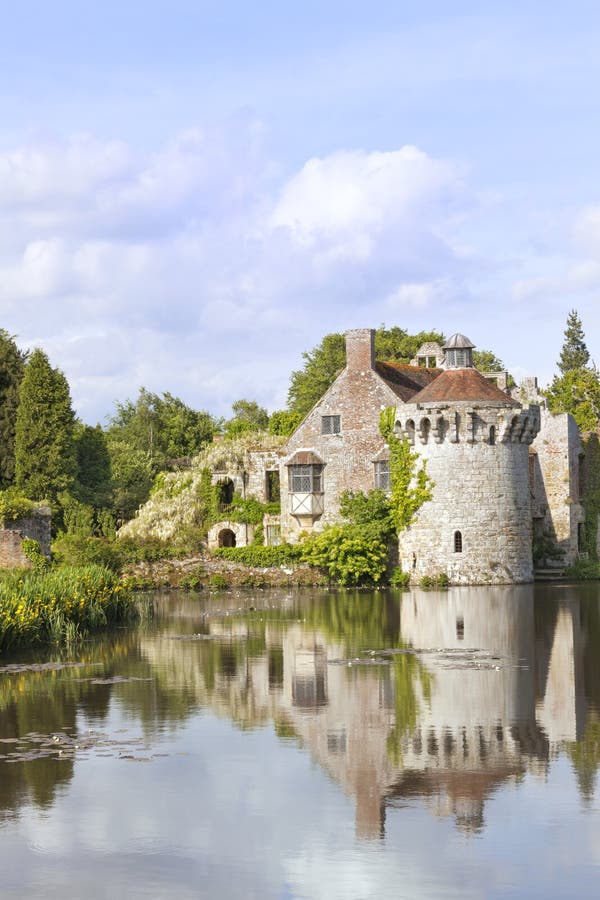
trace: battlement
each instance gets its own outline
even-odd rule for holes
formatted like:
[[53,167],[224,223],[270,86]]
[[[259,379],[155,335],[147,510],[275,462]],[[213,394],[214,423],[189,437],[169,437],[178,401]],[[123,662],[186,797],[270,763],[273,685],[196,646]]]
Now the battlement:
[[451,404],[453,405],[398,410],[394,431],[400,437],[406,437],[411,445],[441,444],[445,443],[456,444],[460,443],[493,445],[500,444],[531,444],[540,430],[540,409],[538,405],[533,404],[520,410],[514,408],[500,408],[490,405],[479,406],[464,404]]

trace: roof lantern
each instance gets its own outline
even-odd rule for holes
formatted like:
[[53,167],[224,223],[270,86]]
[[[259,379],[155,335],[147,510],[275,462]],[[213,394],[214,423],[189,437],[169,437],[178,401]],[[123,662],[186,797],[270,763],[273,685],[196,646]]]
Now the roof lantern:
[[457,333],[450,337],[443,348],[445,352],[445,365],[447,369],[474,368],[472,351],[475,345],[463,334]]

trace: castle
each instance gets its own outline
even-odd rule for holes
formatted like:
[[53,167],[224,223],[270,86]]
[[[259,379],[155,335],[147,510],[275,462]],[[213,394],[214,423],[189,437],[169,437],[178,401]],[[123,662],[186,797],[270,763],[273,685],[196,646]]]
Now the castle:
[[[481,374],[473,365],[473,344],[464,336],[456,333],[443,348],[436,344],[424,344],[409,365],[374,360],[374,330],[357,328],[346,333],[346,367],[289,438],[282,451],[251,455],[246,474],[215,473],[214,479],[266,502],[280,490],[281,514],[265,519],[266,543],[299,542],[301,534],[315,532],[340,521],[339,498],[343,490],[364,491],[390,488],[390,451],[378,428],[381,410],[395,408],[395,433],[406,438],[425,464],[433,485],[431,499],[423,504],[412,524],[399,535],[400,566],[415,580],[445,573],[453,584],[523,583],[533,580],[532,537],[549,539],[562,554],[562,563],[572,562],[582,548],[584,513],[580,500],[582,446],[575,423],[568,414],[554,416],[547,411],[533,378],[509,392],[506,373]],[[208,542],[214,547],[246,544],[253,538],[247,527],[224,520],[212,527]]]

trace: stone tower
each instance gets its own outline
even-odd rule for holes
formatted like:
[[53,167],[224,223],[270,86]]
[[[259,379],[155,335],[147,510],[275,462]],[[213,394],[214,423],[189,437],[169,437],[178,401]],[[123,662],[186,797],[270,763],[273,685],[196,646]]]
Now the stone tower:
[[411,526],[399,535],[400,565],[415,581],[445,572],[452,583],[465,584],[519,583],[533,580],[529,468],[529,446],[540,429],[540,411],[538,405],[522,406],[473,367],[472,344],[464,335],[456,334],[445,345],[445,370],[406,404],[397,408],[396,434],[405,436],[426,463],[427,471],[434,484],[432,499],[422,506]]

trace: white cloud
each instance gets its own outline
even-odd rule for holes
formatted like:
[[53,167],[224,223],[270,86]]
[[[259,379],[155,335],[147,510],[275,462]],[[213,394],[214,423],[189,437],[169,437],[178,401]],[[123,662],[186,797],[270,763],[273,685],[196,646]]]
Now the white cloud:
[[283,182],[274,182],[274,168],[262,148],[259,123],[210,133],[195,129],[176,136],[154,154],[143,156],[121,143],[76,136],[69,141],[17,148],[0,159],[0,305],[4,326],[28,345],[42,344],[68,375],[82,416],[103,419],[115,400],[135,393],[140,385],[179,394],[188,402],[223,415],[239,395],[253,396],[270,408],[284,400],[289,372],[299,364],[301,351],[312,347],[328,331],[378,323],[379,316],[447,301],[461,281],[467,261],[457,248],[456,221],[472,204],[458,168],[410,146],[388,152],[339,152],[309,162]]

